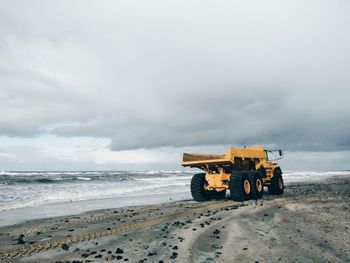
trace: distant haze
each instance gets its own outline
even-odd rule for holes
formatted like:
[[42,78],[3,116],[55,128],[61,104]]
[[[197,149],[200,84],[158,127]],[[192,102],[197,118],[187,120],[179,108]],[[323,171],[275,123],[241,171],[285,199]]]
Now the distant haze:
[[223,152],[226,147],[261,144],[270,148],[283,148],[286,152],[285,168],[290,170],[311,169],[350,169],[350,1],[146,1],[1,1],[0,9],[0,170],[46,170],[160,169],[180,169],[179,164],[182,151]]

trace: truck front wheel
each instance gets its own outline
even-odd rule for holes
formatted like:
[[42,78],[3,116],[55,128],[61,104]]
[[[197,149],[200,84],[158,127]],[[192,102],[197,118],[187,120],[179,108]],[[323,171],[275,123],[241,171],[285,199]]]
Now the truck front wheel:
[[271,179],[271,183],[268,188],[269,193],[273,195],[279,195],[283,194],[284,190],[284,182],[282,176],[282,172],[280,168],[276,168],[274,172],[274,176]]

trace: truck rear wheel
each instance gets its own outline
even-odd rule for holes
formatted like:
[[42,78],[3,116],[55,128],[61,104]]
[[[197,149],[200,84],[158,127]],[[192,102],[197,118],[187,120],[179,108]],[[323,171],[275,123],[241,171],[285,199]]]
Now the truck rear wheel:
[[269,187],[268,188],[270,194],[275,195],[279,195],[283,194],[284,190],[284,184],[282,176],[282,172],[281,169],[277,168],[276,168],[274,172],[274,176],[271,179],[271,183]]
[[250,174],[251,179],[252,183],[252,190],[251,197],[256,200],[262,198],[263,194],[263,185],[262,176],[260,172],[254,172]]
[[198,173],[193,176],[191,182],[191,193],[194,200],[200,202],[206,201],[210,199],[210,192],[205,189],[206,182],[204,173]]
[[252,187],[252,183],[250,178],[248,174],[247,173],[239,172],[234,172],[231,176],[229,182],[229,186],[231,197],[232,200],[237,201],[242,201],[250,199],[253,188]]

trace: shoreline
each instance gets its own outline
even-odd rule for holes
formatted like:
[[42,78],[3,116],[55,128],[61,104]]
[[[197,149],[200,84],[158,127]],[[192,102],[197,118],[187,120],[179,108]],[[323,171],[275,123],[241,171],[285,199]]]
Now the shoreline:
[[327,180],[309,183],[297,183],[289,184],[283,196],[273,196],[266,194],[262,200],[240,203],[227,200],[198,203],[191,200],[184,200],[151,205],[146,205],[90,211],[83,214],[33,220],[19,224],[0,228],[0,258],[5,262],[98,262],[112,261],[149,262],[218,262],[288,262],[292,261],[333,262],[347,262],[350,258],[350,229],[348,225],[350,218],[350,176],[337,176]]
[[81,215],[85,213],[92,213],[104,210],[106,209],[119,208],[135,207],[147,205],[160,204],[172,201],[188,200],[192,198],[189,192],[187,193],[181,193],[173,194],[171,198],[166,194],[151,195],[135,196],[131,198],[130,196],[126,197],[122,197],[106,198],[86,200],[50,204],[38,206],[5,210],[0,212],[0,228],[3,227],[15,224],[21,224],[27,221],[67,216]]
[[[172,201],[187,200],[192,200],[188,184],[187,191],[172,193],[170,197],[168,194],[150,194],[121,197],[112,197],[96,199],[92,199],[64,202],[53,203],[9,209],[0,211],[0,227],[9,226],[15,224],[20,224],[29,220],[33,220],[57,217],[73,215],[77,215],[88,212],[92,212],[105,209],[114,208],[124,208],[143,205],[164,204]],[[301,177],[293,178],[286,177],[287,182],[285,183],[287,187],[291,185],[299,184],[301,179],[304,183],[310,183],[326,181],[333,177],[345,178],[350,176],[350,171],[337,171],[331,172],[322,172],[322,176],[320,178],[312,177],[307,177],[303,180]],[[298,172],[303,174],[306,172]],[[287,171],[286,174],[291,173]],[[339,173],[343,173],[340,176]]]

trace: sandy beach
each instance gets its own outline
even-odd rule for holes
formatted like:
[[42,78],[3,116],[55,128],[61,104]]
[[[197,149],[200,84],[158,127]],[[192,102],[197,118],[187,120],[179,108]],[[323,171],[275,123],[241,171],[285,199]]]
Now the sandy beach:
[[0,228],[0,262],[7,262],[144,262],[350,262],[350,176],[344,176],[316,182],[288,184],[284,196],[273,196],[265,194],[263,200],[240,203],[228,200],[198,203],[191,200],[171,202],[163,204],[99,210],[77,215],[33,220],[10,226]]

